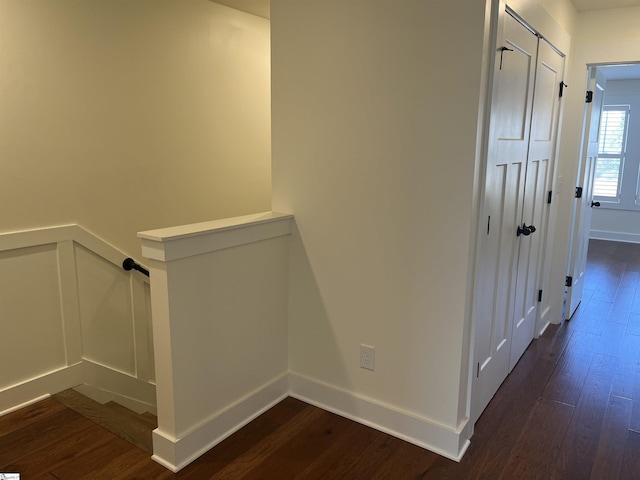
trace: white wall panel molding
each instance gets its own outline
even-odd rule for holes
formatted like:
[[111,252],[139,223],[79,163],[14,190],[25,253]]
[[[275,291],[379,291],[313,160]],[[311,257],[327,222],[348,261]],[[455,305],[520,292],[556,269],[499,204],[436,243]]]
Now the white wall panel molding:
[[289,379],[291,396],[305,402],[389,434],[434,452],[455,461],[460,461],[470,443],[471,429],[473,425],[466,418],[456,430],[424,417],[379,402],[374,399],[353,393],[295,373],[290,372]]
[[107,366],[102,365],[85,359],[82,364],[83,370],[83,386],[78,388],[80,392],[102,403],[112,400],[140,413],[148,412],[156,414],[156,392],[154,384],[144,380],[136,378]]
[[0,234],[0,349],[0,364],[15,366],[0,370],[0,412],[12,410],[17,406],[76,385],[89,383],[118,397],[125,398],[155,407],[154,363],[150,313],[149,279],[138,272],[123,270],[121,265],[126,255],[79,225],[62,225]]
[[4,415],[42,399],[46,398],[52,394],[75,386],[82,383],[82,364],[78,363],[55,370],[43,375],[22,382],[5,389],[0,390],[0,416]]
[[292,215],[269,212],[262,213],[200,223],[141,232],[138,235],[142,242],[142,250],[145,257],[166,262],[200,254],[267,239],[290,234]]

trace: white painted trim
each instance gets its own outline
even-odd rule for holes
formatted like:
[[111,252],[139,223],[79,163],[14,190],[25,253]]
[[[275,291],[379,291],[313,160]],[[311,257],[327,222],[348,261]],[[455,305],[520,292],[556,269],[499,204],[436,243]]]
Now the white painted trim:
[[383,404],[373,399],[349,392],[298,374],[289,373],[290,396],[305,402],[386,433],[431,451],[447,458],[457,461],[461,460],[470,443],[469,439],[473,425],[466,418],[456,430],[411,412],[401,410],[392,406]]
[[175,473],[183,468],[209,450],[288,396],[289,385],[288,374],[284,374],[267,384],[246,395],[202,423],[180,438],[175,438],[162,432],[159,428],[153,431],[153,454],[152,459]]
[[142,253],[144,257],[165,262],[179,259],[276,237],[290,234],[292,215],[269,212],[258,214],[250,215],[194,224],[142,232],[137,233],[142,243]]
[[7,409],[0,412],[0,417],[16,411],[29,406],[43,400],[45,400],[51,397],[51,394],[46,394],[39,397],[32,399],[21,404]]
[[[157,410],[156,405],[156,389],[154,385],[143,380],[138,379],[124,372],[120,372],[110,367],[104,366],[90,360],[84,358],[83,365],[83,383],[91,388],[97,389],[103,392],[101,396],[86,395],[103,403],[109,400],[115,400],[119,403],[139,413],[147,411],[156,414]],[[104,400],[98,400],[98,398],[104,398]]]
[[599,231],[595,230],[591,230],[589,237],[591,239],[603,240],[623,242],[630,243],[640,243],[640,234],[635,234],[620,232]]
[[0,251],[17,249],[62,242],[74,239],[74,236],[77,225],[63,225],[59,226],[47,227],[37,229],[0,233]]
[[25,406],[47,397],[52,394],[75,386],[82,383],[82,363],[73,365],[55,370],[6,388],[0,392],[0,415],[14,411],[21,406]]
[[[130,407],[136,405],[146,411],[155,412],[155,384],[148,382],[149,372],[145,373],[145,378],[137,379],[127,374],[82,358],[82,345],[77,276],[75,257],[75,245],[80,245],[121,269],[123,260],[127,255],[79,225],[69,225],[53,226],[30,230],[0,233],[0,251],[7,251],[47,245],[57,245],[59,290],[66,365],[43,374],[0,389],[0,412],[9,412],[60,391],[86,383],[110,392],[114,396],[123,399],[126,403],[120,402]],[[138,282],[149,284],[149,279],[142,274],[132,273],[131,285],[135,285],[139,288]]]
[[122,268],[122,262],[128,255],[88,230],[76,224],[70,224],[68,225],[52,226],[29,230],[0,233],[0,251],[4,251],[43,245],[72,241],[83,246],[117,266]]

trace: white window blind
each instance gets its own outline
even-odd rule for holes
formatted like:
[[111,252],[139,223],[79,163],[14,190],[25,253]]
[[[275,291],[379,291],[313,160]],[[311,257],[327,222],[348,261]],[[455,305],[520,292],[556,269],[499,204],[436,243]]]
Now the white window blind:
[[627,104],[620,106],[604,106],[602,113],[599,134],[599,151],[595,169],[593,195],[605,199],[614,200],[619,198],[626,145],[627,126],[630,108]]

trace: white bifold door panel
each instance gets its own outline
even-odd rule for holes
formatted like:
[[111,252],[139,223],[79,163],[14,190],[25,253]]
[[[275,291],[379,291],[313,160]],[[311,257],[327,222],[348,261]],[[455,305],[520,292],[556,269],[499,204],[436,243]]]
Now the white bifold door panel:
[[499,26],[495,58],[485,183],[478,241],[478,259],[476,267],[476,284],[473,405],[472,417],[476,420],[534,337],[538,312],[541,256],[547,228],[549,206],[547,202],[552,178],[559,109],[559,90],[563,72],[564,58],[546,42],[509,14],[505,12]]

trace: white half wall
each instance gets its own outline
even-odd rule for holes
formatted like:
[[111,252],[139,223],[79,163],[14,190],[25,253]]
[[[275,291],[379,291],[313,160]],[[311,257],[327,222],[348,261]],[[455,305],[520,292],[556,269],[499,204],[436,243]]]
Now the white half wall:
[[149,280],[138,272],[125,272],[120,265],[127,256],[78,225],[68,225],[41,229],[0,234],[0,365],[0,414],[67,388],[85,384],[100,392],[105,399],[116,399],[139,411],[155,411],[154,361],[151,328]]
[[158,426],[153,435],[154,459],[174,472],[179,470],[288,394],[288,347],[289,238],[292,216],[267,213],[139,233],[143,253],[150,261],[153,330],[157,372]]

